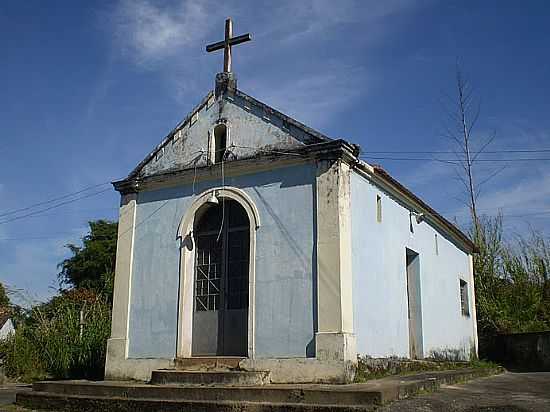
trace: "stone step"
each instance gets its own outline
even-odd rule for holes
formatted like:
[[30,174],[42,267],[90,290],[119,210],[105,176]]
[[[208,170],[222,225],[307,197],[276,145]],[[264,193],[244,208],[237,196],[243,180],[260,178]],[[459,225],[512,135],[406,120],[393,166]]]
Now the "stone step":
[[246,358],[240,357],[195,357],[191,358],[175,358],[175,368],[183,370],[235,370],[239,368],[239,363]]
[[252,385],[256,386],[270,383],[270,375],[269,371],[235,371],[231,370],[221,371],[197,371],[175,370],[156,370],[152,372],[151,383],[156,385],[173,384],[196,385],[226,385],[243,386]]
[[203,412],[217,411],[264,412],[326,412],[330,411],[343,412],[371,411],[378,405],[415,395],[420,392],[436,390],[441,384],[450,384],[502,372],[501,369],[487,368],[432,372],[403,376],[394,376],[358,384],[341,385],[297,384],[274,384],[254,386],[192,385],[157,385],[133,382],[100,382],[78,381],[37,382],[33,384],[33,391],[18,393],[16,404],[34,409],[60,411],[71,411],[150,412],[154,411]]
[[284,404],[289,403],[300,403],[324,405],[335,404],[357,406],[361,405],[378,404],[383,401],[382,396],[379,390],[364,390],[361,385],[292,385],[274,384],[258,386],[224,386],[170,385],[156,385],[132,382],[100,382],[78,381],[48,381],[33,383],[33,393],[53,394],[64,396],[99,397],[137,399],[160,399],[198,401],[263,402],[267,401]]
[[231,412],[237,411],[242,412],[366,412],[374,410],[374,405],[360,406],[332,405],[325,405],[298,403],[254,402],[178,400],[158,399],[130,398],[119,398],[95,396],[67,395],[49,393],[33,392],[18,393],[17,398],[17,404],[33,409],[72,412],[95,412],[99,411],[120,412]]

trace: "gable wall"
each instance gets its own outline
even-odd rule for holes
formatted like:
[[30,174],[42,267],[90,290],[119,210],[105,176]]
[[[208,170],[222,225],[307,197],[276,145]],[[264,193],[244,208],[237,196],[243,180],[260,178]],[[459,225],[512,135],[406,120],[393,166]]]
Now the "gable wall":
[[[241,188],[251,197],[259,210],[261,226],[257,231],[256,246],[256,357],[305,357],[311,353],[314,334],[313,316],[314,236],[313,228],[314,222],[313,202],[315,178],[315,167],[311,165],[300,165],[249,175],[226,178],[226,185]],[[137,203],[136,228],[131,279],[129,330],[129,358],[174,358],[176,350],[179,274],[179,243],[175,236],[182,217],[195,198],[191,184],[177,187],[139,193]],[[208,182],[197,182],[194,193],[199,194],[209,188],[221,186],[221,182],[217,180]]]
[[[291,136],[291,125],[285,126],[282,121],[248,102],[236,96],[231,98],[225,97],[221,100],[212,99],[197,112],[197,119],[194,123],[187,122],[171,137],[163,147],[142,169],[142,175],[147,176],[175,169],[186,169],[207,165],[208,133],[216,126],[218,119],[223,118],[227,120],[230,131],[230,140],[228,146],[232,143],[240,147],[232,148],[227,160],[250,157],[255,155],[259,150],[277,149],[282,150],[299,147],[306,141],[307,136],[293,127]],[[203,150],[204,154],[199,153]]]
[[[429,356],[431,351],[458,350],[467,355],[475,341],[474,314],[469,256],[453,244],[427,222],[417,224],[413,218],[414,234],[409,231],[409,211],[393,198],[362,176],[353,172],[351,183],[354,326],[357,337],[358,353],[375,357],[399,356],[409,357],[408,313],[406,275],[406,247],[420,254],[420,277],[424,356]],[[459,284],[459,276],[469,284],[470,307],[471,318],[461,315]],[[376,195],[382,196],[382,223],[377,223],[376,204]],[[434,236],[438,234],[439,255],[436,255]]]

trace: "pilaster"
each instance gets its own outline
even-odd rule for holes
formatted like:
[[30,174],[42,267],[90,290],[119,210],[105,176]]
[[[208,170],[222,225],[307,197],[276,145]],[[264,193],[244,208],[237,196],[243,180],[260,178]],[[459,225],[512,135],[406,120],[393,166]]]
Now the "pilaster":
[[316,358],[324,360],[335,360],[356,363],[355,339],[353,328],[351,245],[350,180],[350,166],[341,160],[322,160],[318,162],[316,183],[317,213],[317,309],[318,328],[316,336]]
[[129,316],[129,305],[131,289],[131,274],[133,255],[133,245],[135,229],[136,207],[137,193],[122,194],[119,215],[117,245],[112,314],[111,336],[107,344],[106,375],[110,375],[110,370],[114,368],[116,364],[123,360],[127,357],[128,324]]

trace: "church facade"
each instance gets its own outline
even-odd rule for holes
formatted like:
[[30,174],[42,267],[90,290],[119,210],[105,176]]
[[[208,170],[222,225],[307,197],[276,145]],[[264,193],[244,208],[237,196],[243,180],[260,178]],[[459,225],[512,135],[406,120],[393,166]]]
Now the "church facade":
[[232,73],[219,73],[215,88],[124,180],[113,183],[121,195],[112,330],[107,349],[106,378],[148,380],[155,369],[173,368],[178,359],[237,359],[240,370],[270,371],[272,382],[350,382],[359,355],[375,357],[423,358],[452,353],[464,360],[477,353],[477,340],[472,258],[475,249],[468,237],[380,168],[359,160],[360,147],[341,140],[333,140],[290,118],[238,90]]

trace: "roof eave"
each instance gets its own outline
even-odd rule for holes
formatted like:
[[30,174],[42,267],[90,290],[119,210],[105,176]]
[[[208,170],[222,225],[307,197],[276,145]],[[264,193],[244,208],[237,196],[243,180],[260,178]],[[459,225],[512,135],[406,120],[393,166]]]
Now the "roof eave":
[[359,170],[365,173],[375,180],[382,182],[391,188],[404,199],[413,206],[414,206],[431,218],[436,224],[453,238],[459,241],[469,253],[479,253],[478,249],[468,236],[452,223],[446,219],[420,198],[394,178],[384,169],[377,165],[371,165],[359,160],[358,159],[354,166]]

